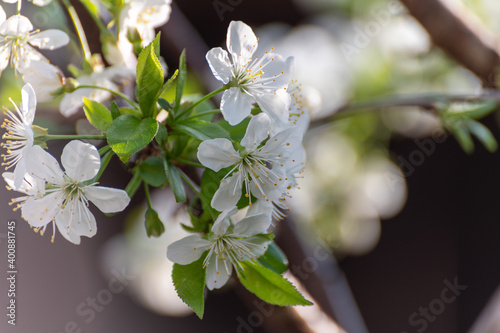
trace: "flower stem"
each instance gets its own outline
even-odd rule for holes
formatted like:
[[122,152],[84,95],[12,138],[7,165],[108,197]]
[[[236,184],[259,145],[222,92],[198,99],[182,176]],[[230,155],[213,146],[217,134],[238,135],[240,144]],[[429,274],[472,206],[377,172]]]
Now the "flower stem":
[[88,0],[79,0],[81,4],[85,7],[87,11],[90,15],[96,24],[100,31],[101,35],[102,36],[110,36],[114,38],[113,34],[111,33],[91,8],[93,6],[91,2]]
[[124,94],[118,91],[111,89],[103,87],[91,85],[78,85],[75,90],[80,89],[87,88],[94,89],[98,89],[102,90],[107,91],[125,100],[132,106],[137,110],[140,111],[140,107],[139,105]]
[[[230,88],[229,85],[225,85],[220,88],[206,95],[183,111],[179,114],[175,116],[176,119],[180,118],[188,113],[197,106],[207,100],[221,92],[222,92]],[[181,101],[176,101],[177,104]]]
[[183,164],[192,166],[200,168],[206,168],[202,164],[195,162],[180,158],[174,158],[174,160]]
[[91,65],[91,58],[92,54],[82,25],[78,15],[73,5],[67,0],[61,0],[68,12],[72,20],[81,43],[82,47],[83,54],[86,61]]
[[144,190],[147,203],[149,209],[151,209],[152,208],[150,194],[149,190],[149,186],[144,182],[143,184],[144,186]]
[[196,184],[180,169],[178,169],[180,173],[181,178],[191,187],[196,194],[200,196],[200,187]]
[[85,139],[92,140],[90,139],[97,140],[102,140],[106,139],[106,135],[46,135],[42,138],[46,141],[50,140],[67,139],[71,140],[72,139]]
[[101,166],[97,175],[96,176],[94,181],[97,182],[104,171],[105,170],[113,155],[113,153],[112,151],[108,151],[103,157],[101,160]]
[[196,118],[207,115],[220,113],[221,112],[220,109],[211,109],[213,110],[209,110],[194,114],[194,115],[185,118],[182,120],[189,120],[195,118]]
[[101,157],[102,156],[111,150],[111,147],[108,145],[107,145],[103,146],[103,147],[99,149],[99,153]]

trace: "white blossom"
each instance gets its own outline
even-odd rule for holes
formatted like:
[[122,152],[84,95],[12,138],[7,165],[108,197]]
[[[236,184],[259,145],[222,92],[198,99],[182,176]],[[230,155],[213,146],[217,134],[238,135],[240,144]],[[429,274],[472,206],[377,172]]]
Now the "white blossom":
[[[54,0],[33,0],[31,1],[34,5],[41,6],[45,6],[51,3]],[[3,0],[4,2],[12,4],[17,3],[19,1],[23,1],[21,0]]]
[[286,89],[292,75],[293,57],[285,59],[281,56],[271,52],[255,55],[258,45],[258,40],[250,27],[240,21],[232,21],[229,26],[227,36],[227,52],[219,47],[211,49],[207,54],[206,58],[215,77],[220,81],[231,87],[224,91],[221,102],[221,111],[225,119],[232,125],[238,124],[249,115],[253,104],[257,103],[263,112],[267,113],[274,122],[286,123],[288,115],[287,111],[288,103],[280,98],[277,91]]
[[25,195],[15,198],[11,199],[10,205],[16,205],[13,209],[15,211],[21,207],[25,202],[37,199],[38,198],[42,198],[45,193],[45,182],[30,176],[31,175],[25,174],[21,181],[21,185],[15,188],[14,184],[16,180],[15,174],[10,172],[4,172],[2,176],[7,184],[7,190],[15,190]]
[[254,211],[249,211],[246,217],[233,225],[230,218],[237,213],[238,209],[234,207],[220,213],[206,240],[197,235],[191,235],[173,243],[167,248],[167,258],[175,263],[183,265],[189,264],[199,259],[205,251],[209,251],[203,262],[203,267],[207,269],[206,274],[206,283],[209,290],[218,289],[225,285],[232,273],[233,266],[238,273],[244,270],[239,262],[250,260],[251,261],[255,260],[266,252],[268,246],[271,241],[267,238],[259,235],[267,232],[271,222],[271,218],[269,214],[265,213],[254,214]]
[[49,102],[55,98],[54,94],[57,92],[62,90],[64,82],[64,76],[60,69],[46,61],[31,61],[31,65],[24,69],[23,76],[23,81],[30,84],[36,93],[37,101],[41,103]]
[[245,135],[241,141],[241,148],[237,151],[230,140],[223,138],[206,140],[201,143],[198,150],[198,159],[205,166],[217,172],[223,168],[232,167],[222,181],[212,200],[211,205],[217,210],[222,211],[236,205],[240,198],[243,190],[251,202],[251,194],[260,200],[273,201],[279,198],[285,190],[288,183],[287,170],[300,162],[289,158],[296,149],[301,146],[302,136],[292,127],[269,137],[269,132],[271,128],[271,122],[267,114],[261,113],[250,120]]
[[[100,103],[110,98],[112,94],[108,91],[102,89],[92,88],[79,88],[73,92],[65,94],[60,103],[59,108],[61,114],[67,117],[71,116],[78,112],[83,107],[83,96]],[[98,68],[95,72],[89,75],[80,75],[77,79],[79,85],[87,85],[101,87],[108,89],[114,90],[118,89],[117,85],[111,80],[112,77],[107,69]]]
[[122,11],[120,16],[121,34],[125,33],[125,37],[128,30],[136,29],[142,41],[142,46],[145,47],[155,39],[155,28],[159,27],[165,24],[169,19],[171,11],[171,0],[131,0]]
[[4,161],[2,164],[6,170],[15,166],[14,172],[15,180],[12,187],[17,190],[21,185],[26,171],[25,164],[25,157],[33,145],[34,139],[34,134],[32,128],[36,110],[37,99],[34,91],[30,84],[26,84],[22,90],[22,102],[19,109],[11,99],[11,101],[15,108],[15,112],[5,109],[4,110],[7,116],[1,126],[7,131],[2,137],[6,141],[1,143],[0,145],[7,150],[6,154],[1,155]]
[[36,228],[45,228],[48,223],[54,222],[60,232],[68,241],[79,245],[81,236],[92,237],[98,231],[95,218],[88,207],[90,201],[104,213],[110,213],[122,211],[128,204],[130,200],[126,192],[120,189],[99,186],[91,181],[98,173],[100,166],[100,158],[97,149],[92,145],[75,140],[66,145],[61,156],[61,160],[65,170],[63,171],[54,157],[45,151],[39,146],[34,146],[26,159],[26,167],[29,175],[36,179],[42,180],[46,183],[45,196],[27,201],[22,206],[22,216],[32,226]]
[[12,16],[5,20],[4,15],[0,15],[0,74],[6,68],[9,63],[18,71],[22,73],[25,68],[32,66],[32,61],[48,61],[40,52],[36,51],[34,47],[42,49],[52,50],[68,44],[69,38],[65,32],[55,29],[50,29],[40,32],[39,30],[33,31],[33,26],[28,18],[19,14]]

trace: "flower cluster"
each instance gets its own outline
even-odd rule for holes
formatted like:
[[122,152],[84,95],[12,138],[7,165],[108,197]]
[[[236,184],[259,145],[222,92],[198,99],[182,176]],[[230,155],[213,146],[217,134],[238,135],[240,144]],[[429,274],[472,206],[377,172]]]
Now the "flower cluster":
[[97,229],[95,218],[88,208],[88,201],[92,202],[102,211],[106,213],[122,211],[128,204],[130,200],[126,192],[122,190],[98,186],[93,181],[100,168],[100,157],[96,148],[92,145],[75,140],[70,142],[65,146],[61,158],[65,171],[61,170],[55,158],[38,145],[33,145],[34,141],[33,123],[36,106],[36,96],[31,86],[28,84],[23,87],[21,108],[14,104],[16,113],[7,109],[7,117],[2,126],[7,132],[3,137],[7,141],[1,145],[7,149],[7,155],[3,155],[5,168],[15,167],[13,172],[4,172],[2,175],[7,184],[8,189],[21,192],[25,195],[12,199],[11,204],[15,204],[14,210],[21,209],[23,218],[37,231],[41,229],[42,236],[49,222],[54,222],[60,232],[66,239],[75,244],[79,244],[81,236],[93,237]]
[[[167,256],[174,263],[173,280],[177,291],[191,284],[174,275],[180,266],[194,265],[204,284],[196,292],[201,294],[206,286],[211,290],[223,287],[234,272],[249,285],[259,286],[260,282],[249,277],[249,265],[262,269],[258,275],[279,282],[281,288],[290,289],[282,275],[284,268],[265,268],[280,261],[286,263],[273,241],[272,220],[283,220],[287,208],[286,201],[304,168],[305,154],[302,142],[309,118],[301,100],[300,85],[293,79],[293,57],[284,58],[272,49],[266,52],[258,50],[258,40],[250,27],[239,21],[230,22],[227,35],[227,50],[215,47],[206,54],[208,65],[223,86],[202,97],[185,93],[184,85],[188,77],[185,52],[180,55],[178,70],[171,74],[160,55],[160,38],[153,30],[169,21],[171,0],[130,0],[87,9],[99,32],[105,63],[100,54],[93,54],[86,40],[83,24],[69,1],[61,1],[74,24],[81,46],[82,66],[68,65],[69,78],[35,48],[53,50],[69,43],[69,37],[62,30],[50,29],[39,32],[21,12],[21,0],[17,0],[18,13],[8,18],[0,6],[0,73],[10,64],[24,81],[21,105],[12,102],[14,110],[4,109],[6,116],[2,126],[6,130],[1,145],[6,151],[2,156],[5,171],[2,175],[9,190],[21,193],[10,202],[33,229],[43,235],[52,223],[52,242],[56,230],[71,243],[80,244],[82,236],[91,238],[97,233],[97,221],[90,209],[90,202],[104,213],[120,212],[128,206],[131,197],[142,187],[148,205],[144,216],[146,235],[158,237],[165,232],[165,226],[151,204],[150,188],[169,185],[177,203],[185,203],[193,226],[183,225],[192,235],[168,245]],[[37,102],[48,102],[60,96],[59,112],[66,117],[76,115],[83,106],[86,123],[77,127],[78,134],[56,135],[34,124]],[[99,186],[98,181],[115,154],[133,175],[125,190]],[[59,162],[47,150],[47,141],[55,139],[71,140],[64,148]],[[223,91],[219,108],[208,107],[210,98]],[[309,304],[299,295],[290,295],[288,304]],[[79,140],[86,139],[105,140],[101,149]],[[36,6],[48,4],[51,0],[32,0]],[[183,298],[192,308],[192,300]],[[171,91],[176,98],[168,100]],[[197,172],[186,167],[199,167]],[[175,90],[168,91],[175,81]],[[186,191],[185,186],[191,187],[193,192]]]
[[[206,58],[215,77],[226,85],[220,107],[224,119],[231,125],[236,125],[250,117],[244,136],[239,142],[226,138],[216,138],[203,141],[198,148],[197,156],[202,165],[216,172],[224,171],[219,187],[211,199],[211,207],[221,212],[206,239],[196,235],[187,237],[169,246],[167,253],[169,259],[180,264],[187,264],[199,259],[204,252],[209,251],[203,263],[207,268],[206,282],[209,289],[223,287],[231,274],[233,266],[237,272],[243,271],[240,261],[254,261],[265,252],[270,240],[264,237],[273,219],[281,219],[285,216],[281,210],[286,208],[285,202],[291,188],[295,187],[295,176],[303,171],[305,156],[302,140],[309,120],[306,111],[302,109],[296,81],[292,81],[293,58],[285,58],[273,52],[257,53],[258,40],[251,28],[242,22],[234,21],[229,24],[227,39],[227,52],[219,47],[208,51]],[[245,218],[234,224],[231,217],[238,212],[237,205],[243,197],[251,208]],[[254,105],[263,112],[251,116]]]

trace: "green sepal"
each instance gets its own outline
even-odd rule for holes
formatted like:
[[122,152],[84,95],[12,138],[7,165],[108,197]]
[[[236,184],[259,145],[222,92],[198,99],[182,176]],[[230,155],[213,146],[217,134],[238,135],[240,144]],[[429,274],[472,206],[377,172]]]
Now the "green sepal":
[[148,208],[145,214],[145,226],[148,237],[158,237],[162,235],[164,233],[165,229],[163,222],[159,219],[158,213],[153,209],[151,207],[149,208]]
[[139,172],[144,182],[150,185],[155,187],[159,187],[166,183],[167,180],[164,169],[163,160],[162,158],[156,156],[152,156],[147,159],[141,163],[138,167]]

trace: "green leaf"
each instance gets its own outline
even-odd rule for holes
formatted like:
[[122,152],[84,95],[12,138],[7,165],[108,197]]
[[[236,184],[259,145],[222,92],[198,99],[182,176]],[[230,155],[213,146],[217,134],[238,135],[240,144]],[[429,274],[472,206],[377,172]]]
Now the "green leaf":
[[454,117],[478,119],[482,118],[489,114],[498,108],[498,103],[495,101],[488,101],[481,103],[467,103],[451,104],[446,113],[446,117],[452,118]]
[[160,33],[158,33],[155,40],[142,50],[138,58],[137,67],[137,82],[136,97],[139,103],[142,113],[146,117],[155,116],[155,111],[158,95],[162,87],[164,78],[163,73],[163,69],[160,63],[158,54],[159,50],[159,41]]
[[185,49],[184,49],[181,54],[179,60],[179,74],[177,80],[176,95],[174,109],[174,114],[176,114],[179,109],[182,98],[183,93],[186,79],[187,72],[186,65],[186,53]]
[[487,127],[480,123],[471,119],[466,120],[466,124],[471,134],[477,137],[477,138],[484,146],[487,149],[491,152],[495,152],[498,148],[498,144],[495,138],[491,132]]
[[143,117],[141,116],[143,116],[141,112],[135,109],[129,108],[122,107],[124,108],[120,108],[120,114],[123,115],[131,115],[136,117],[137,118],[142,119]]
[[159,94],[160,96],[172,85],[173,81],[177,78],[179,71],[180,70],[176,70],[173,74],[163,86],[161,89]]
[[139,171],[144,182],[155,187],[159,187],[166,183],[167,180],[164,169],[163,159],[155,156],[150,157],[139,165]]
[[454,121],[446,123],[450,131],[451,131],[462,148],[467,154],[471,154],[474,150],[474,143],[472,138],[463,121]]
[[241,141],[245,134],[247,129],[250,118],[247,118],[235,126],[231,126],[227,121],[223,120],[219,121],[218,125],[225,129],[229,132],[232,139],[236,141]]
[[170,160],[166,159],[164,161],[164,169],[168,182],[177,202],[185,202],[187,198],[186,197],[185,189],[182,180],[179,170],[172,164]]
[[165,229],[163,222],[159,219],[158,213],[153,209],[152,208],[148,208],[145,214],[145,224],[146,230],[148,237],[155,236],[153,237],[158,237],[162,235],[164,233]]
[[112,118],[115,119],[121,115],[120,110],[116,102],[114,101],[111,102],[111,107],[110,107]]
[[270,243],[268,248],[264,255],[263,255],[257,259],[258,263],[267,268],[279,274],[283,274],[288,268],[288,260],[286,256],[278,246],[274,242]]
[[161,146],[163,147],[167,142],[168,140],[168,135],[167,130],[165,126],[161,124],[159,124],[159,126],[157,134],[155,138],[157,143]]
[[166,110],[167,111],[172,109],[172,107],[168,101],[162,98],[160,98],[159,97],[158,102],[161,108]]
[[136,171],[133,175],[132,179],[129,182],[125,189],[126,193],[128,194],[129,198],[132,198],[135,194],[142,182],[142,179],[139,172]]
[[[180,117],[179,116],[179,120],[184,119],[188,117],[191,119],[195,117],[199,120],[212,121],[214,114],[213,112],[216,108],[214,104],[210,99],[204,101],[196,106],[189,112]],[[186,109],[205,96],[201,94],[198,93],[194,94],[184,94],[182,98],[180,111],[182,111]]]
[[135,153],[141,150],[152,141],[156,134],[158,129],[158,122],[154,119],[151,118],[141,119],[131,115],[122,115],[114,120],[110,127],[108,128],[107,139],[109,145],[124,163]]
[[226,168],[221,170],[218,172],[214,172],[213,170],[206,168],[203,174],[201,183],[200,188],[200,194],[204,211],[212,211],[213,215],[217,215],[220,213],[214,209],[210,205],[211,201],[215,193],[218,189],[223,178],[227,173],[230,169]]
[[193,120],[189,121],[181,122],[175,125],[175,129],[180,132],[193,137],[202,141],[217,138],[225,138],[230,139],[230,136],[228,132],[220,126],[214,123],[209,122],[201,120]]
[[172,279],[178,296],[190,307],[191,307],[198,317],[202,320],[204,312],[204,306],[205,276],[206,271],[203,267],[203,262],[206,256],[202,256],[199,260],[187,265],[174,264],[172,272]]
[[102,131],[105,132],[107,131],[113,120],[111,113],[104,105],[95,101],[89,99],[83,96],[84,111],[86,116],[88,120],[93,126]]
[[242,262],[245,276],[240,276],[241,283],[251,292],[261,299],[268,303],[281,306],[302,305],[312,305],[312,303],[305,299],[287,279],[267,268],[247,262]]

